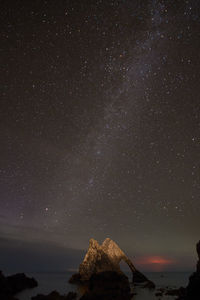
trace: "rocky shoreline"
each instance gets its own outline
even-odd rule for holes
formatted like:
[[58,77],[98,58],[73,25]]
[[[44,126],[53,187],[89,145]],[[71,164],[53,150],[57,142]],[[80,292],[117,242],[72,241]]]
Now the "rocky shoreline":
[[15,295],[22,291],[26,289],[30,289],[38,286],[38,285],[37,281],[33,278],[31,278],[27,277],[24,273],[21,273],[5,277],[1,271],[0,272],[0,299],[4,300],[16,300]]
[[[182,287],[178,289],[162,288],[155,289],[155,284],[151,281],[134,267],[131,261],[127,258],[122,250],[110,239],[106,239],[102,245],[99,245],[98,242],[92,239],[90,242],[89,248],[82,263],[79,268],[79,273],[75,274],[70,278],[69,282],[75,284],[85,290],[81,296],[74,292],[70,292],[66,295],[60,295],[56,290],[47,295],[38,294],[30,299],[35,300],[104,300],[131,300],[136,293],[135,290],[131,291],[129,280],[125,274],[120,270],[119,263],[121,259],[125,260],[128,264],[132,272],[133,286],[139,285],[140,287],[155,290],[154,295],[160,299],[164,296],[177,296],[177,300],[200,300],[200,241],[197,243],[196,248],[198,256],[196,271],[190,276],[188,284],[186,288]],[[20,292],[26,289],[31,289],[38,286],[37,281],[33,278],[29,278],[23,273],[5,277],[1,271],[0,274],[0,300],[18,300],[16,295]]]

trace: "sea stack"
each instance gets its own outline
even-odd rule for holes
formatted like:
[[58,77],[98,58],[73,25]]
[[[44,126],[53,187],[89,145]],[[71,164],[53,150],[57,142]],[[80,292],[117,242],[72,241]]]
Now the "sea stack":
[[89,248],[85,256],[83,261],[79,267],[79,273],[72,276],[70,280],[71,283],[85,282],[90,280],[91,276],[97,274],[104,272],[116,272],[117,274],[124,275],[120,268],[120,263],[122,260],[126,262],[130,269],[132,273],[132,282],[135,284],[146,284],[144,285],[150,288],[154,288],[156,286],[149,279],[136,269],[132,262],[119,247],[114,241],[107,237],[101,245],[94,239],[90,239]]

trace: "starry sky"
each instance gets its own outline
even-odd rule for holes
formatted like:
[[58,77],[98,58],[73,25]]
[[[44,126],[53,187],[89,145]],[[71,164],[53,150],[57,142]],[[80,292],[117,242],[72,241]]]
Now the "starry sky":
[[25,256],[29,257],[29,268],[33,267],[30,262],[38,260],[44,269],[49,263],[43,257],[53,257],[51,268],[76,268],[82,252],[88,245],[88,240],[92,237],[101,242],[107,237],[114,239],[140,268],[154,270],[179,270],[192,269],[196,261],[195,244],[200,238],[200,53],[200,2],[195,0],[72,0],[33,0],[1,0],[1,36],[0,51],[1,55],[0,162],[0,228],[1,264],[11,262],[12,255],[12,266],[25,263]]

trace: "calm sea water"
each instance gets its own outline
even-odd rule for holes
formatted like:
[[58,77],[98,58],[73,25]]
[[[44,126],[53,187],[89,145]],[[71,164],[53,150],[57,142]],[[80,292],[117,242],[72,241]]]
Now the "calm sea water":
[[[23,300],[30,300],[34,296],[40,293],[47,294],[56,289],[60,294],[66,294],[70,291],[77,291],[75,286],[68,283],[68,280],[74,272],[56,273],[27,273],[27,276],[33,277],[39,282],[39,286],[33,289],[25,291],[17,295],[18,299]],[[181,286],[187,286],[188,279],[191,273],[187,272],[173,272],[161,273],[155,272],[157,273],[146,273],[149,279],[156,283],[156,289],[163,287],[177,288]],[[138,294],[134,296],[134,300],[159,300],[155,295],[156,290],[151,292],[150,290],[137,287],[134,291]],[[176,298],[171,296],[163,296],[161,300],[172,300]],[[127,272],[127,274],[130,279],[130,276]]]

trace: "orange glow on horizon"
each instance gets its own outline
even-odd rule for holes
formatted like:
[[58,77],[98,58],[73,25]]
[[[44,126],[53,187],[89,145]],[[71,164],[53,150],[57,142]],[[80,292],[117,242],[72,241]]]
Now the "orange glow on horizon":
[[170,264],[173,262],[171,260],[159,257],[150,257],[149,259],[149,263],[156,264]]
[[136,264],[149,267],[154,270],[158,271],[162,271],[167,266],[172,265],[176,262],[170,259],[158,256],[149,256],[147,257],[143,257],[136,260],[135,261]]

